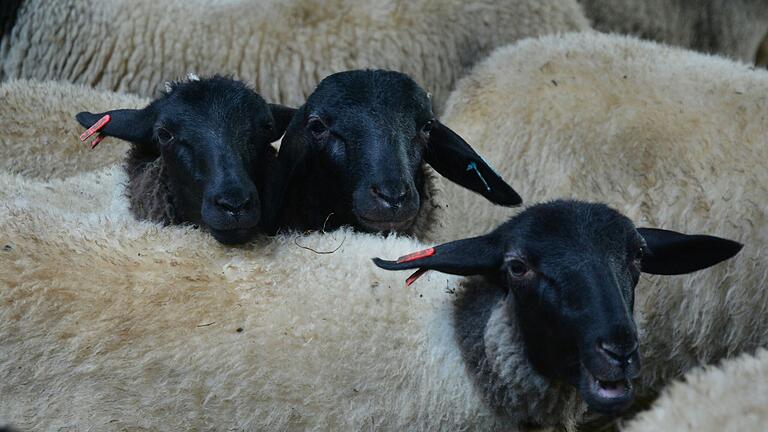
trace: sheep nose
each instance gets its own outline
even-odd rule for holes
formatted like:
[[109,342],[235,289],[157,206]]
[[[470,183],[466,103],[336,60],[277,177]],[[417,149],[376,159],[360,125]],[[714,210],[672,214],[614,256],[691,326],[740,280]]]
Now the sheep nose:
[[220,209],[229,213],[236,214],[240,213],[249,207],[252,200],[251,196],[246,195],[238,196],[231,194],[224,194],[218,195],[213,199],[214,204]]
[[399,183],[393,183],[377,185],[371,187],[371,193],[383,206],[395,210],[399,209],[403,205],[407,198],[408,194],[404,184]]
[[636,354],[638,347],[637,340],[628,345],[622,344],[614,344],[602,341],[597,343],[597,351],[605,357],[609,362],[620,365],[626,365],[632,362],[632,358]]

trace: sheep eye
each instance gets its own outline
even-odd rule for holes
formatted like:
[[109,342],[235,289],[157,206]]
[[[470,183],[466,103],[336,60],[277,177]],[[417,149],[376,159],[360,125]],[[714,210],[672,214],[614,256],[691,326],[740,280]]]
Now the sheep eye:
[[633,258],[633,263],[636,267],[640,268],[641,266],[643,257],[645,253],[644,248],[638,248]]
[[427,135],[427,137],[430,133],[432,129],[433,125],[433,120],[429,120],[423,125],[421,130],[422,134]]
[[157,132],[157,137],[160,144],[165,145],[169,144],[174,139],[174,135],[166,129],[164,128],[160,128]]
[[527,264],[523,261],[519,259],[511,259],[507,264],[508,271],[512,276],[517,277],[522,277],[526,275],[530,270]]
[[309,120],[307,128],[316,136],[321,135],[327,131],[326,125],[317,117],[312,116]]

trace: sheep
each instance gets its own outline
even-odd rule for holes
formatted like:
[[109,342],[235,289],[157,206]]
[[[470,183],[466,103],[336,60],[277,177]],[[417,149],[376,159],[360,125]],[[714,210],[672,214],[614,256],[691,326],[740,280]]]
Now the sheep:
[[[289,235],[255,241],[253,248],[225,249],[189,226],[164,227],[123,220],[83,218],[51,209],[0,208],[0,321],[0,353],[0,369],[6,371],[0,383],[0,417],[31,430],[62,428],[112,430],[137,428],[187,430],[272,430],[445,429],[518,430],[532,425],[573,428],[586,408],[572,385],[539,372],[528,353],[538,352],[518,326],[518,310],[542,307],[540,300],[509,289],[497,273],[501,270],[444,268],[446,258],[472,262],[476,258],[508,261],[502,272],[516,270],[498,237],[519,233],[528,241],[518,247],[544,245],[563,234],[563,255],[548,255],[539,262],[560,262],[571,250],[620,267],[619,282],[624,290],[598,290],[590,284],[570,295],[587,295],[599,307],[595,316],[618,316],[629,331],[628,300],[640,270],[667,274],[707,267],[737,252],[741,245],[727,240],[652,230],[636,230],[628,219],[603,205],[569,202],[558,202],[531,207],[490,235],[435,247],[434,257],[404,263],[451,273],[488,273],[467,278],[429,274],[409,289],[397,273],[381,271],[367,261],[371,255],[395,256],[424,247],[411,238],[371,236],[344,230],[325,235],[316,233],[294,240]],[[691,260],[685,257],[691,246],[708,251]],[[497,245],[476,255],[476,246],[490,240]],[[649,251],[638,265],[642,233]],[[334,254],[318,254],[307,249],[328,250],[343,243]],[[557,234],[536,227],[554,224],[562,228]],[[595,364],[610,363],[615,353],[605,353]],[[617,376],[618,368],[603,367],[601,373]],[[559,266],[579,264],[566,258]],[[663,246],[669,239],[678,249]],[[571,239],[590,241],[590,247]],[[376,261],[382,266],[400,265]]]
[[708,53],[719,54],[754,65],[761,42],[768,34],[768,4],[763,0],[621,0],[579,0],[586,15],[597,30],[635,35],[652,40],[680,46]]
[[634,420],[621,430],[628,432],[647,432],[663,430],[709,432],[731,431],[756,432],[764,431],[768,420],[768,392],[764,386],[768,377],[768,351],[762,348],[754,355],[743,355],[732,360],[724,361],[721,366],[694,370],[686,375],[684,382],[676,382],[669,387],[651,409],[638,415]]
[[[528,201],[543,201],[564,195],[606,202],[642,224],[692,232],[707,228],[710,232],[747,243],[742,258],[709,272],[685,277],[662,279],[644,276],[638,288],[638,325],[644,341],[640,349],[646,365],[637,394],[646,398],[686,370],[768,344],[768,248],[768,170],[764,169],[768,154],[768,74],[731,61],[622,36],[591,33],[526,40],[496,51],[459,83],[442,118],[477,149]],[[446,203],[445,226],[434,236],[438,241],[480,234],[509,216],[509,210],[483,205],[482,200],[448,183],[442,195]]]
[[91,89],[83,86],[66,83],[14,80],[0,84],[0,122],[2,129],[0,136],[0,171],[22,174],[28,177],[43,179],[65,178],[81,172],[101,169],[124,160],[129,144],[125,142],[116,140],[93,151],[78,140],[80,131],[77,123],[72,121],[72,114],[88,108],[104,111],[116,106],[135,108],[146,106],[150,101],[136,96]]
[[[6,58],[9,47],[8,44],[9,35],[15,23],[22,0],[7,0],[0,4],[0,58]],[[3,78],[3,71],[1,66],[0,69],[0,82]]]
[[406,72],[431,89],[439,109],[455,82],[465,70],[495,47],[526,37],[556,32],[582,31],[590,28],[576,0],[480,0],[420,1],[294,0],[290,1],[254,0],[250,1],[126,0],[26,0],[10,37],[8,52],[0,65],[7,78],[50,79],[70,81],[105,89],[153,96],[166,77],[181,76],[191,71],[203,74],[226,73],[255,84],[255,89],[267,99],[291,106],[301,104],[321,78],[336,71],[359,68],[385,68]]
[[395,231],[427,237],[439,218],[439,201],[435,198],[434,177],[427,164],[452,181],[481,195],[495,204],[510,206],[522,203],[520,196],[482,160],[462,138],[435,119],[428,93],[404,73],[381,70],[352,70],[327,76],[294,115],[281,142],[276,173],[269,178],[274,184],[267,189],[266,209],[277,213],[266,217],[273,229],[331,230],[347,224],[364,231],[379,232]]
[[261,206],[259,190],[263,193],[276,161],[275,149],[269,144],[281,137],[295,109],[268,103],[243,83],[226,77],[215,76],[205,79],[194,78],[187,81],[171,83],[166,93],[142,109],[118,109],[100,113],[80,112],[76,117],[78,122],[88,129],[81,139],[98,132],[94,145],[104,137],[115,137],[132,143],[125,164],[128,179],[126,191],[131,211],[135,217],[165,224],[193,223],[203,225],[218,241],[228,244],[245,243],[261,230]]

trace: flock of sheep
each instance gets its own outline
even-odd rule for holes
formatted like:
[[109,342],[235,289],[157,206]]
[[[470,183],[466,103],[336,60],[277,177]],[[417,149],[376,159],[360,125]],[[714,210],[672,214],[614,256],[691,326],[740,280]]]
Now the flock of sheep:
[[[0,424],[27,430],[580,430],[609,424],[624,431],[763,430],[768,413],[768,72],[754,65],[768,47],[768,4],[760,0],[470,0],[413,1],[277,0],[27,0],[7,2],[0,14],[0,408]],[[614,422],[620,412],[634,419]]]

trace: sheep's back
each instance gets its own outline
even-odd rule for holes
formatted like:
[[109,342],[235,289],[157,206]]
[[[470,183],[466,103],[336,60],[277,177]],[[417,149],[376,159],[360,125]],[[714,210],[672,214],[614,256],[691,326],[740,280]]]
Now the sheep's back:
[[83,1],[65,0],[28,0],[24,5],[8,42],[8,53],[1,65],[6,77],[65,80],[113,90],[155,95],[164,81],[195,72],[202,75],[217,73],[231,74],[252,83],[267,100],[294,105],[301,104],[320,79],[333,72],[361,68],[386,68],[408,73],[435,94],[437,106],[441,106],[449,90],[466,69],[495,47],[528,36],[589,29],[587,21],[575,0],[535,0],[494,2],[487,0],[413,1],[292,0],[172,1],[136,0]]
[[[693,233],[707,233],[737,240],[746,244],[741,253],[727,263],[684,277],[643,276],[637,290],[637,313],[642,335],[645,388],[655,388],[693,366],[768,344],[768,286],[768,170],[764,169],[768,154],[768,73],[721,59],[628,38],[594,34],[546,37],[499,49],[458,84],[448,103],[444,121],[472,144],[528,202],[534,203],[564,197],[606,202],[627,214],[639,226],[658,227]],[[443,196],[448,206],[442,239],[452,239],[485,232],[510,216],[513,210],[485,205],[479,197],[448,183]]]
[[482,404],[467,376],[451,328],[451,294],[445,291],[458,289],[457,277],[428,274],[416,287],[404,287],[404,274],[380,270],[370,263],[371,256],[394,257],[424,247],[412,240],[369,236],[342,230],[329,235],[287,236],[260,240],[240,248],[224,248],[204,233],[187,227],[164,227],[106,216],[97,217],[13,206],[0,213],[0,322],[0,353],[14,354],[0,357],[0,418],[25,430],[64,428],[110,430],[130,428],[282,430],[425,429],[479,426],[493,428],[494,417]]
[[621,429],[625,432],[653,432],[662,430],[679,431],[713,432],[728,431],[757,432],[764,431],[768,420],[768,390],[766,386],[768,382],[768,351],[761,349],[755,355],[747,354],[724,362],[716,367],[698,369],[688,373],[683,381],[676,382],[668,387],[650,410],[641,413],[631,422]]
[[148,104],[148,100],[135,96],[110,92],[62,82],[39,82],[23,80],[13,80],[0,84],[0,122],[2,129],[0,136],[0,170],[40,179],[64,178],[82,172],[94,170],[111,165],[123,159],[129,143],[109,137],[92,151],[88,143],[79,142],[78,137],[84,130],[75,119],[74,115],[81,111],[101,112],[119,108],[140,108]]

